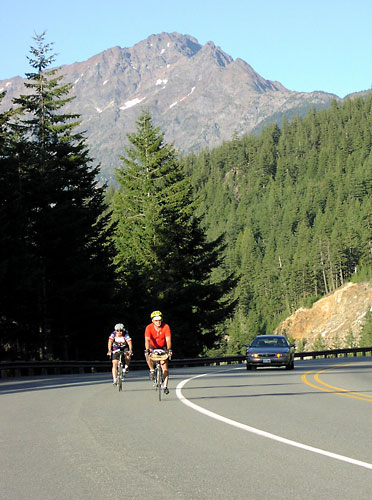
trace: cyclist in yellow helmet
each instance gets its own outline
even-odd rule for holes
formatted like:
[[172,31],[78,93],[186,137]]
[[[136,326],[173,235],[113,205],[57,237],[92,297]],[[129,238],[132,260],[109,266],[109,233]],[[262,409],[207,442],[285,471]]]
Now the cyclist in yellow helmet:
[[[151,318],[152,322],[145,328],[145,357],[150,370],[149,378],[152,380],[154,377],[154,363],[149,357],[153,349],[161,349],[168,350],[170,355],[172,354],[171,347],[171,331],[169,325],[163,322],[161,311],[157,310],[151,313]],[[168,383],[169,376],[168,361],[161,361],[164,381],[163,388],[165,394],[169,394]]]

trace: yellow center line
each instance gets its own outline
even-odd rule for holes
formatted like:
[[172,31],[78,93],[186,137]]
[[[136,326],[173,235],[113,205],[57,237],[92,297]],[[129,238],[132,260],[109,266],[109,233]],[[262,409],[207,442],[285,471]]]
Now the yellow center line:
[[[341,367],[350,366],[351,363],[348,363],[317,371],[316,370],[310,371],[306,373],[301,377],[303,382],[308,385],[316,389],[326,392],[331,393],[342,396],[365,401],[372,402],[372,395],[351,391],[344,388],[337,387],[332,385],[328,384],[320,379],[319,376],[327,371],[332,369]],[[309,381],[307,377],[312,375],[315,381],[321,385],[316,385]]]

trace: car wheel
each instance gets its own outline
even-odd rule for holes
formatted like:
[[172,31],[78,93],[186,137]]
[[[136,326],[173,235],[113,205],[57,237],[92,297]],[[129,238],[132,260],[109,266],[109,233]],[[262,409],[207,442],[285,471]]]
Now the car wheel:
[[246,366],[247,371],[248,370],[252,370],[252,366],[248,364]]

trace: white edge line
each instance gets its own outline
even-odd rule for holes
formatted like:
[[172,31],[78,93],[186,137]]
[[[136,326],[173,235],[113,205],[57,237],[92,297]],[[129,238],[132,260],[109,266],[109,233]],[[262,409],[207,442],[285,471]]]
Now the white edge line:
[[320,454],[328,457],[372,470],[372,464],[327,451],[291,440],[282,437],[238,422],[213,412],[193,403],[183,396],[182,392],[182,388],[190,381],[197,378],[203,377],[209,375],[206,373],[204,374],[198,375],[182,381],[176,386],[176,394],[178,398],[182,403],[200,413],[209,417],[240,429],[287,445],[299,448],[314,453]]

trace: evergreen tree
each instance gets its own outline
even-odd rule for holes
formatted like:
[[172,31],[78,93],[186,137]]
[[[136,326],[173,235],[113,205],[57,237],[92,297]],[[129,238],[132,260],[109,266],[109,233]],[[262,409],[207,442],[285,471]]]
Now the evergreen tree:
[[[19,321],[19,329],[28,328],[29,350],[38,350],[41,357],[72,357],[96,355],[102,333],[98,331],[105,323],[111,296],[111,281],[105,219],[102,215],[105,210],[103,188],[97,187],[96,178],[98,167],[93,167],[83,135],[74,131],[78,123],[78,115],[64,114],[58,111],[72,98],[67,96],[72,86],[62,82],[63,76],[48,68],[54,60],[54,55],[49,55],[52,44],[46,44],[44,33],[35,37],[36,47],[32,47],[29,62],[34,71],[26,74],[28,92],[13,101],[25,115],[13,126],[21,139],[17,157],[18,177],[20,188],[17,192],[22,216],[22,240],[26,242],[30,276],[25,273],[24,280],[29,282],[27,300],[33,307],[33,316],[26,325],[21,323],[21,317],[15,319]],[[81,349],[87,345],[82,334],[89,327],[90,341],[85,353]]]
[[[27,328],[17,328],[17,324],[28,325],[33,314],[34,304],[30,299],[32,295],[29,288],[33,271],[23,231],[25,224],[25,220],[22,199],[22,187],[21,168],[18,156],[24,147],[18,139],[11,126],[11,120],[14,115],[14,109],[0,114],[0,223],[1,227],[0,236],[0,329],[1,333],[0,348],[5,351],[2,356],[7,357],[16,355],[11,351],[16,337],[20,346],[27,336]],[[4,98],[5,93],[0,93],[0,101]]]
[[360,346],[363,347],[371,347],[372,345],[372,312],[371,310],[367,311],[367,312],[362,326],[360,338]]
[[345,338],[345,347],[348,348],[354,348],[358,346],[358,343],[353,332],[351,328],[350,328],[347,333],[346,337]]
[[122,165],[117,169],[116,176],[119,188],[114,194],[112,204],[112,222],[115,227],[116,264],[120,283],[126,290],[131,309],[128,320],[134,327],[143,328],[149,320],[151,310],[160,308],[173,330],[175,350],[178,356],[191,356],[201,353],[204,346],[210,346],[215,340],[216,326],[231,310],[224,298],[234,283],[228,278],[212,281],[212,272],[222,265],[221,257],[223,248],[222,238],[208,243],[196,215],[191,184],[187,178],[172,146],[166,144],[160,130],[153,126],[151,116],[144,110],[137,120],[137,131],[127,136],[130,144],[125,150],[126,155],[121,157]]
[[326,345],[323,337],[319,334],[318,334],[314,340],[313,342],[312,349],[314,351],[321,351],[326,349]]

